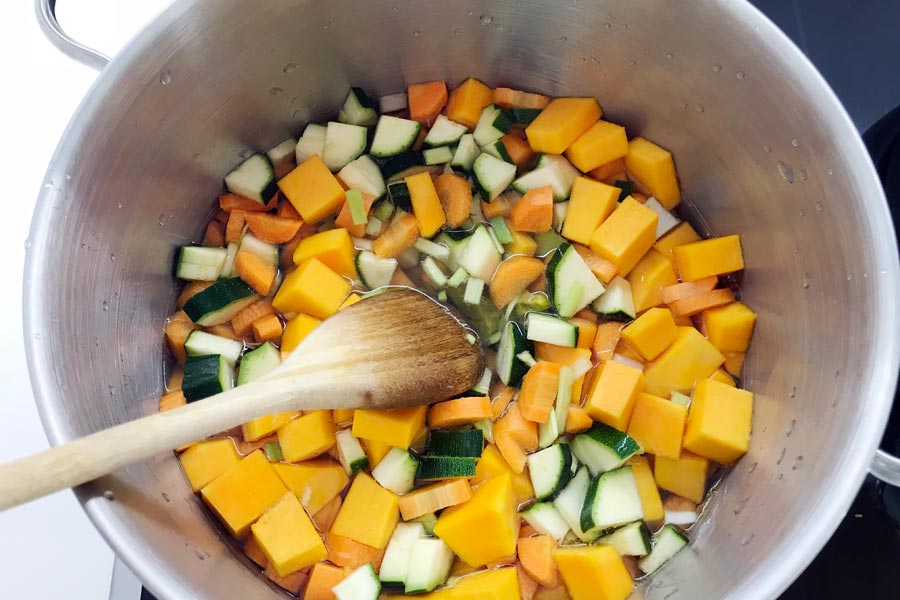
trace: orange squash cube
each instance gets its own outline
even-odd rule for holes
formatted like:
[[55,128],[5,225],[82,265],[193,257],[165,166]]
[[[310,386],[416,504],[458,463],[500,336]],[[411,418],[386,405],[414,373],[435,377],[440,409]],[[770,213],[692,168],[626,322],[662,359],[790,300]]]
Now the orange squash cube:
[[493,89],[475,78],[469,78],[451,92],[446,109],[446,114],[449,119],[465,125],[471,129],[475,127],[481,115],[482,109],[493,101]]
[[580,177],[575,180],[571,192],[566,216],[561,233],[563,237],[575,242],[585,245],[589,245],[591,235],[603,221],[607,219],[616,207],[621,190],[617,187],[608,185],[587,177]]
[[677,329],[674,319],[670,310],[663,308],[651,308],[622,330],[621,337],[626,343],[646,360],[653,360],[667,348],[677,338]]
[[297,497],[310,514],[316,514],[343,491],[348,482],[348,476],[341,465],[329,459],[314,459],[297,464],[273,463],[273,468],[280,479]]
[[526,135],[532,149],[536,152],[552,154],[561,154],[596,122],[602,115],[602,110],[595,98],[554,98],[526,128]]
[[625,600],[630,594],[633,588],[633,581],[620,556],[611,545],[601,544],[593,546],[575,546],[558,548],[553,555],[572,600]]
[[354,279],[358,277],[354,263],[356,252],[349,231],[345,228],[337,228],[315,234],[300,241],[293,255],[294,265],[300,265],[312,258],[317,258],[321,263],[340,275]]
[[696,382],[707,379],[711,375],[723,364],[725,357],[705,338],[694,327],[678,327],[678,333],[675,341],[654,361],[645,367],[644,374],[649,393],[664,397],[675,391],[689,394]]
[[703,324],[709,340],[723,353],[738,352],[745,352],[749,346],[757,315],[747,306],[739,302],[735,302],[728,305],[704,311],[702,315]]
[[327,551],[323,542],[308,515],[294,494],[288,493],[273,506],[267,510],[251,528],[256,540],[280,577],[285,577],[294,572],[309,566],[327,557]]
[[353,420],[352,433],[357,438],[382,442],[393,447],[408,448],[425,425],[425,421],[428,409],[428,405],[403,409],[389,410],[380,410],[360,409],[355,411]]
[[654,477],[659,487],[697,503],[701,503],[705,491],[709,462],[706,458],[689,453],[685,451],[680,458],[674,459],[663,457],[657,457],[654,463]]
[[331,411],[327,410],[317,410],[306,414],[291,421],[278,430],[278,440],[281,447],[285,462],[299,462],[320,455],[336,443],[335,432]]
[[677,460],[681,456],[682,439],[684,434],[688,411],[684,406],[660,397],[644,393],[639,396],[635,404],[631,419],[628,426],[627,433],[637,441],[647,453]]
[[742,270],[744,266],[743,258],[739,235],[732,235],[709,239],[675,247],[673,251],[676,267],[683,281],[693,281],[716,275],[721,275]]
[[707,379],[698,383],[693,394],[689,414],[689,420],[684,440],[685,449],[714,461],[724,464],[732,463],[746,453],[749,448],[753,401],[753,394],[749,391],[736,388],[717,381]]
[[641,137],[636,137],[629,142],[628,154],[625,158],[626,168],[631,176],[651,191],[651,192],[667,210],[671,210],[680,203],[681,197],[674,162],[670,152]]
[[583,134],[566,150],[565,155],[573,165],[583,172],[588,172],[600,166],[626,156],[629,151],[629,146],[625,128],[619,125],[605,121],[599,120]]
[[619,275],[626,276],[644,255],[654,244],[658,215],[629,195],[595,231],[590,237],[590,247],[592,251],[615,264]]
[[679,283],[671,260],[662,255],[656,249],[651,249],[644,255],[627,276],[627,280],[631,287],[635,311],[641,313],[649,308],[663,305],[662,288]]
[[224,438],[198,442],[179,455],[179,461],[193,491],[197,492],[219,476],[232,468],[240,462],[240,457],[231,438]]
[[337,212],[341,207],[345,199],[344,189],[319,156],[315,154],[294,169],[278,182],[278,186],[306,223],[314,224]]
[[334,314],[352,288],[351,282],[332,270],[316,258],[311,258],[287,275],[271,303],[280,312],[306,313],[321,320]]
[[405,178],[409,193],[412,210],[418,224],[420,237],[431,238],[446,223],[446,217],[430,173],[426,171]]
[[642,371],[631,366],[615,361],[604,362],[601,372],[593,378],[584,408],[591,417],[621,431],[626,431],[638,395],[643,391],[645,383]]
[[625,464],[632,466],[632,471],[641,501],[645,521],[652,523],[664,519],[665,511],[658,488],[648,461],[645,456],[638,455],[630,458]]
[[398,499],[395,494],[383,488],[370,476],[364,472],[359,472],[355,477],[330,532],[345,537],[380,550],[385,548],[399,519]]

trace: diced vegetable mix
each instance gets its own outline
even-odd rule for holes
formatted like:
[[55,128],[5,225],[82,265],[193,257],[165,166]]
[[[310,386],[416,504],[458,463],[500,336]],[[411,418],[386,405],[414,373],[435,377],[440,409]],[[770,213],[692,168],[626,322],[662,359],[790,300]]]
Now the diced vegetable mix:
[[179,368],[159,406],[162,411],[253,381],[276,368],[320,322],[384,285],[414,285],[453,305],[472,323],[488,350],[489,370],[471,393],[426,407],[389,411],[368,410],[285,413],[255,419],[240,429],[178,449],[187,480],[268,577],[294,594],[313,600],[397,598],[414,593],[433,599],[548,597],[624,599],[634,586],[631,572],[652,573],[687,544],[686,529],[696,521],[711,472],[736,461],[749,449],[753,394],[736,386],[757,316],[719,278],[745,268],[738,235],[704,240],[672,212],[681,197],[671,153],[643,138],[627,139],[625,128],[602,119],[602,109],[594,98],[552,98],[468,80],[449,93],[444,81],[411,85],[405,109],[382,116],[362,89],[352,88],[335,122],[307,125],[301,136],[249,157],[228,175],[216,218],[207,226],[203,245],[181,248],[175,274],[187,282],[164,332]]

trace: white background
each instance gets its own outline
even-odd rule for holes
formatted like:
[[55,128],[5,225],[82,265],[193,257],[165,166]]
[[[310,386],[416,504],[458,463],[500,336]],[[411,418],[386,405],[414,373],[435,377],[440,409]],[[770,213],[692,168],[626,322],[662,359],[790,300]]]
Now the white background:
[[[62,55],[44,39],[35,21],[32,0],[1,0],[0,19],[0,181],[3,233],[0,238],[0,277],[4,290],[0,297],[0,383],[0,461],[6,461],[48,447],[34,404],[28,379],[22,339],[22,277],[26,238],[34,204],[48,161],[70,117],[97,74]],[[93,600],[108,599],[113,554],[89,522],[71,492],[65,491],[0,514],[0,598]],[[59,0],[58,10],[61,23],[74,38],[111,55],[168,3],[164,0]]]

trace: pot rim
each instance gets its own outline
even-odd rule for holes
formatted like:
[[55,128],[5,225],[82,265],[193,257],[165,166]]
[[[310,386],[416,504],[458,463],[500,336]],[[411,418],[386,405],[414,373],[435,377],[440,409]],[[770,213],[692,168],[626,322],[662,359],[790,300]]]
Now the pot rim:
[[[812,63],[777,26],[746,0],[736,0],[719,9],[752,30],[784,58],[785,71],[802,85],[810,100],[826,117],[833,132],[842,139],[854,174],[878,192],[862,197],[868,224],[875,234],[872,241],[875,266],[881,274],[876,278],[877,321],[886,324],[881,332],[880,363],[894,368],[873,370],[869,386],[871,408],[854,436],[853,447],[832,469],[846,483],[834,487],[827,498],[821,497],[810,509],[819,512],[818,527],[786,535],[777,559],[768,561],[768,575],[734,589],[732,598],[775,597],[782,593],[819,553],[843,519],[865,477],[887,423],[897,381],[897,366],[900,362],[900,306],[895,302],[894,291],[900,287],[900,267],[891,216],[879,180],[860,136],[843,106]],[[53,307],[42,306],[42,282],[47,273],[41,256],[48,240],[47,227],[55,200],[63,194],[60,190],[45,184],[38,195],[30,230],[31,247],[26,253],[23,292],[23,324],[26,354],[33,392],[42,424],[51,446],[73,440],[74,435],[61,410],[62,396],[52,381],[52,360],[40,342],[41,316]],[[79,145],[76,141],[90,134],[90,123],[115,93],[116,82],[153,45],[158,33],[173,26],[194,8],[196,1],[182,0],[167,7],[135,35],[102,71],[72,117],[51,159],[44,181],[61,180]],[[88,517],[113,550],[152,593],[161,598],[190,598],[191,591],[140,550],[140,539],[117,517],[110,504],[88,485],[73,490]]]

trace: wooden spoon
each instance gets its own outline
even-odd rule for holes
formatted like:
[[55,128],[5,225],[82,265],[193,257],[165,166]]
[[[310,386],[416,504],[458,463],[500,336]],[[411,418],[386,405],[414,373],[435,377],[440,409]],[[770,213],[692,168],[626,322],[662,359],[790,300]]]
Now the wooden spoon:
[[393,409],[441,401],[471,389],[483,372],[483,356],[479,344],[455,317],[442,306],[420,292],[406,288],[391,289],[350,306],[318,325],[282,365],[261,379],[170,411],[150,415],[0,466],[0,511],[61,489],[76,486],[153,455],[211,436],[257,417],[285,411],[358,408]]

